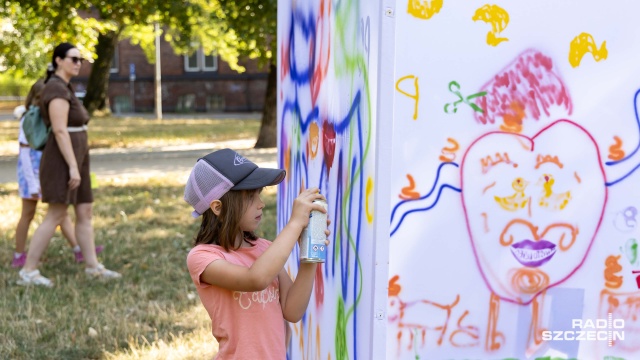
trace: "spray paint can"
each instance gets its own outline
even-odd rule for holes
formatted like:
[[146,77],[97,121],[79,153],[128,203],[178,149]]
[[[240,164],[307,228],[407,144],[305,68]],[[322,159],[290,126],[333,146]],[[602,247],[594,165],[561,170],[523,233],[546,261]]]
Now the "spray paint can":
[[[310,214],[308,226],[302,231],[300,245],[300,261],[304,263],[324,263],[327,257],[326,238],[325,231],[327,227],[327,214],[313,209]],[[323,200],[315,200],[312,202],[322,205],[327,211],[328,209],[327,202]]]

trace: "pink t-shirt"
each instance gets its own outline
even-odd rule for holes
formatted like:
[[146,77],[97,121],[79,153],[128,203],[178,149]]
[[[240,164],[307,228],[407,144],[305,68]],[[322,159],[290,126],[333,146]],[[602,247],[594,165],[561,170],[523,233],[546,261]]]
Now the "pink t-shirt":
[[261,254],[272,244],[264,239],[258,239],[253,247],[241,248],[235,251],[225,252],[223,248],[217,245],[201,244],[194,247],[187,256],[187,266],[200,298],[212,321],[212,333],[219,343],[219,351],[216,358],[221,360],[232,359],[265,359],[282,360],[286,358],[284,320],[280,303],[279,290],[279,282],[277,276],[265,290],[250,293],[237,291],[232,291],[204,283],[200,281],[200,276],[208,265],[214,261],[222,259],[234,264],[250,267]]

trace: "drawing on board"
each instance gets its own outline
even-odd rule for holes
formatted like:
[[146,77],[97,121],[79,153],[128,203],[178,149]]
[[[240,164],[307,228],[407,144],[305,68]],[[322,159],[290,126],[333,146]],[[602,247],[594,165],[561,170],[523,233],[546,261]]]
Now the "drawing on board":
[[[481,6],[445,2],[439,13],[428,19],[418,19],[410,14],[400,18],[399,33],[422,31],[433,35],[421,49],[399,42],[396,79],[416,79],[411,92],[406,80],[397,89],[394,143],[404,161],[393,164],[396,191],[392,196],[387,358],[487,358],[613,358],[630,359],[640,355],[640,292],[633,271],[637,271],[637,205],[640,195],[630,181],[640,175],[638,97],[640,84],[616,76],[614,63],[631,65],[620,58],[640,53],[640,49],[628,46],[622,51],[611,44],[631,44],[637,35],[594,30],[587,32],[570,23],[547,23],[549,30],[528,26],[541,14],[592,16],[586,9],[543,2],[534,7],[522,4],[488,4]],[[623,328],[594,328],[595,339],[553,339],[557,335],[581,330],[575,324],[624,324]],[[491,33],[469,35],[480,26],[469,22],[491,24]],[[559,36],[535,36],[538,30]],[[611,81],[605,90],[601,81]]]

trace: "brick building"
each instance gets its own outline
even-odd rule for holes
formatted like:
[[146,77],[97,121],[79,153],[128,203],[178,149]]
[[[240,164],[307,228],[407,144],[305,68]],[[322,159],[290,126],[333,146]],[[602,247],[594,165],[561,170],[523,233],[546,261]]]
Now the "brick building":
[[[170,44],[162,40],[161,45],[161,64],[162,108],[164,112],[246,112],[262,110],[267,82],[267,69],[260,69],[255,61],[250,60],[241,63],[247,70],[243,73],[239,73],[229,68],[228,64],[215,56],[205,56],[200,49],[190,56],[175,54]],[[112,113],[139,112],[152,112],[154,108],[154,99],[155,91],[154,82],[155,64],[149,64],[141,47],[132,44],[126,39],[117,44],[111,70],[108,95]],[[73,79],[76,90],[81,91],[85,90],[92,64],[85,63],[79,76]],[[135,73],[135,80],[130,80],[131,70]]]

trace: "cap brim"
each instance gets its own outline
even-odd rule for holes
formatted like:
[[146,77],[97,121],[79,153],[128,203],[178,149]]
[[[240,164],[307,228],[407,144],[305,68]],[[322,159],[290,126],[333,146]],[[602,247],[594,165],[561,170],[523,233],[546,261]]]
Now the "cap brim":
[[263,187],[269,186],[276,185],[283,181],[287,171],[280,169],[260,168],[256,168],[253,172],[233,187],[232,186],[231,190],[246,190],[257,189]]

